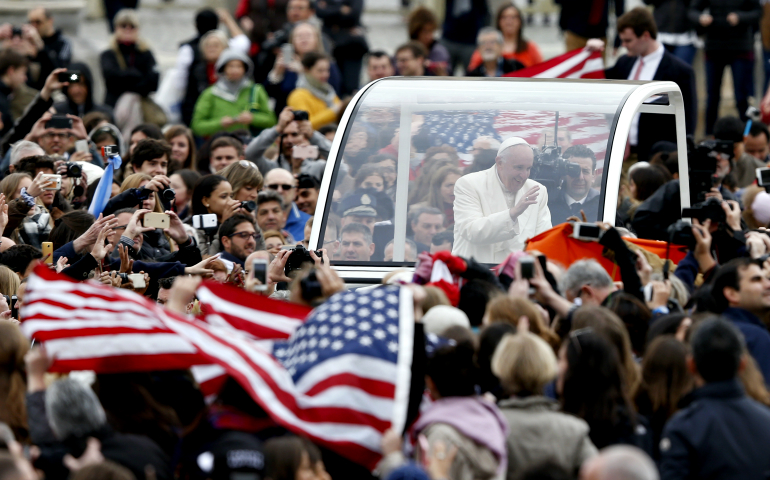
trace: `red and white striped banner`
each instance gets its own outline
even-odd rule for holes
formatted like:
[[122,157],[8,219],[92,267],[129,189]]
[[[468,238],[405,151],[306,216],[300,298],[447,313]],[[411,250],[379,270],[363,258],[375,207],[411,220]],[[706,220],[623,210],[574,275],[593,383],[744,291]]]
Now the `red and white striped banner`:
[[503,75],[507,77],[546,78],[570,78],[601,79],[605,78],[604,73],[604,65],[602,53],[597,51],[592,52],[585,49],[576,49],[544,62],[513,72]]

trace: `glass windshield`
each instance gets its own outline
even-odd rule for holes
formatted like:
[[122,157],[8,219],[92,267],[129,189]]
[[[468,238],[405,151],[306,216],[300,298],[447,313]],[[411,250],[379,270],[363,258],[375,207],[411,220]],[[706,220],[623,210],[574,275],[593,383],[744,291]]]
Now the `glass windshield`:
[[[510,224],[478,223],[478,218],[496,218],[493,214],[510,210],[524,193],[517,190],[515,168],[523,168],[524,187],[530,188],[534,180],[544,189],[537,228],[559,224],[582,210],[590,221],[598,219],[602,176],[612,122],[624,97],[636,85],[608,82],[533,81],[446,79],[387,79],[372,86],[359,101],[348,124],[338,156],[326,211],[326,224],[319,243],[331,251],[334,263],[413,262],[421,251],[452,250],[490,263],[498,257],[457,251],[457,240],[488,251],[521,249],[524,241],[510,243],[500,239]],[[519,137],[529,144],[533,155],[520,166],[506,163],[501,177],[495,164],[499,146],[509,137]],[[528,223],[522,220],[519,238],[525,236]],[[478,214],[466,209],[469,201],[479,208]],[[543,218],[546,206],[551,219]],[[458,196],[454,187],[459,180]]]

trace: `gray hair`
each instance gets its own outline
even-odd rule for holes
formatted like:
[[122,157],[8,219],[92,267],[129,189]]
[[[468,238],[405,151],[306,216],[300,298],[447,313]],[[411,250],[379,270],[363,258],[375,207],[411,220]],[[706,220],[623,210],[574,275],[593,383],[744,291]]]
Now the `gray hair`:
[[45,396],[45,405],[49,423],[52,430],[59,440],[63,440],[73,437],[83,437],[97,431],[106,424],[106,414],[95,393],[83,382],[69,378],[55,381],[47,390]]
[[259,192],[257,199],[257,205],[260,206],[265,203],[272,202],[278,202],[283,211],[286,207],[283,198],[279,193],[273,190],[262,190],[264,191]]
[[503,45],[504,43],[504,37],[500,31],[493,27],[485,27],[481,29],[477,35],[477,44],[479,44],[482,37],[488,35],[493,34],[496,36],[496,40],[498,44]]
[[613,285],[612,279],[603,267],[596,261],[592,259],[586,259],[575,262],[571,265],[563,275],[560,281],[560,290],[564,293],[571,292],[574,296],[584,285],[589,285],[600,288],[609,287]]
[[653,462],[647,454],[638,448],[626,445],[616,445],[604,449],[600,452],[599,457],[601,464],[599,478],[606,479],[643,480],[659,480],[658,470]]
[[411,209],[408,216],[409,224],[416,222],[422,214],[439,215],[444,216],[444,213],[440,210],[434,207],[420,206]]
[[[16,165],[24,158],[37,155],[45,155],[44,149],[37,143],[25,140],[20,140],[13,145],[10,156],[10,165]],[[28,153],[33,151],[35,153]]]

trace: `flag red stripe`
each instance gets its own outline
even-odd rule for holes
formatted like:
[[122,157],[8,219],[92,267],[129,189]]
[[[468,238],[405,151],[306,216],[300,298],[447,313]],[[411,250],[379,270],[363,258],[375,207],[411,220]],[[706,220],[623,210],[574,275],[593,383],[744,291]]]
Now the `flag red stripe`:
[[[229,285],[221,284],[211,281],[205,281],[200,286],[209,289],[215,296],[226,299],[229,302],[252,310],[266,312],[286,317],[302,320],[312,311],[312,308],[297,304],[277,300],[250,292],[246,292],[242,289]],[[208,305],[204,304],[201,309],[212,309],[216,311],[215,305]]]
[[63,373],[75,370],[92,370],[99,373],[121,373],[166,370],[176,370],[187,369],[194,365],[209,363],[206,359],[198,354],[175,354],[166,354],[150,355],[146,354],[132,355],[124,355],[109,357],[65,360],[55,358],[49,371]]
[[304,394],[308,396],[315,396],[330,388],[345,385],[353,386],[371,395],[386,398],[393,398],[395,394],[395,385],[389,382],[359,377],[353,374],[347,373],[332,376],[318,382]]
[[[264,339],[288,339],[292,334],[281,330],[276,330],[263,325],[224,313],[222,312],[212,311],[206,313],[205,317],[207,318],[211,315],[216,315],[221,317],[235,328],[250,334],[257,338]],[[259,315],[258,310],[254,315]]]

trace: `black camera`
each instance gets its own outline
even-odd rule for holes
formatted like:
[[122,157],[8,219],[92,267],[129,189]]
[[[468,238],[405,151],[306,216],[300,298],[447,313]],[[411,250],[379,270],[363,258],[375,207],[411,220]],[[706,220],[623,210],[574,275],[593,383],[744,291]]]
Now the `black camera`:
[[242,201],[240,207],[249,212],[253,212],[256,208],[256,203],[253,201]]
[[128,282],[128,274],[126,273],[118,273],[117,275],[121,280],[121,284]]
[[159,192],[159,193],[162,199],[168,202],[172,202],[175,198],[175,190],[171,188],[166,188]]
[[262,43],[262,50],[268,52],[280,47],[282,45],[289,42],[290,36],[290,29],[284,28],[273,33],[273,36]]
[[80,178],[82,175],[82,167],[74,162],[67,162],[63,165],[66,167],[66,177],[73,178]]
[[726,221],[726,215],[721,202],[719,199],[713,197],[696,204],[689,208],[683,208],[681,216],[684,218],[698,219],[701,223],[708,219],[709,219],[714,223],[722,223]]
[[80,81],[82,77],[81,72],[72,70],[68,70],[65,72],[61,72],[57,74],[57,80],[62,83],[76,83]]
[[558,187],[563,176],[579,177],[581,173],[581,169],[579,165],[568,161],[562,158],[561,153],[561,147],[554,145],[544,145],[539,154],[537,154],[531,171],[530,178],[542,184],[548,188]]
[[13,26],[12,29],[12,37],[22,36],[22,28],[17,26]]
[[692,226],[688,223],[682,220],[678,220],[678,221],[670,225],[667,230],[669,237],[669,242],[672,244],[686,246],[689,250],[694,250],[696,243],[696,241],[692,231]]
[[305,277],[300,280],[300,289],[302,298],[308,302],[312,302],[322,296],[322,287],[317,277],[316,270],[312,268]]
[[309,120],[309,115],[307,111],[301,110],[296,110],[293,112],[294,116],[294,121],[305,121]]
[[705,195],[722,180],[716,175],[717,167],[717,160],[720,155],[728,155],[732,160],[734,142],[722,140],[706,140],[688,150],[688,166],[690,190],[690,203],[694,205],[705,200]]
[[[285,267],[285,273],[287,276],[294,271],[301,270],[304,263],[314,263],[314,259],[310,256],[310,252],[301,244],[297,244],[293,249],[287,260]],[[315,253],[317,257],[322,258],[322,252],[316,249]]]

